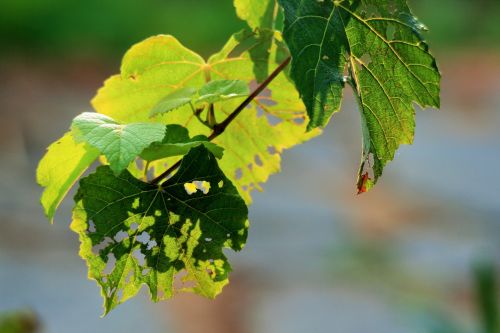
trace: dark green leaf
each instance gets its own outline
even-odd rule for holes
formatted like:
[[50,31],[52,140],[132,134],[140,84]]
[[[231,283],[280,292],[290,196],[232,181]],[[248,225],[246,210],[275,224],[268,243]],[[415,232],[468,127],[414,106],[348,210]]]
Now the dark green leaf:
[[72,229],[79,234],[81,243],[80,253],[89,266],[89,276],[101,286],[105,304],[105,313],[137,294],[143,285],[147,285],[154,301],[170,298],[177,291],[191,291],[210,298],[215,297],[228,282],[229,263],[222,249],[241,250],[245,244],[248,226],[246,205],[235,188],[218,167],[216,159],[203,145],[193,149],[183,160],[178,172],[161,186],[155,186],[139,181],[127,171],[116,177],[107,166],[99,167],[95,173],[81,180],[79,191],[75,197],[76,205]]
[[218,158],[222,158],[224,150],[223,148],[211,142],[209,142],[207,137],[200,135],[190,139],[187,129],[179,125],[167,125],[166,135],[162,141],[157,143],[154,143],[143,151],[140,156],[143,159],[147,161],[153,161],[169,157],[186,155],[192,148],[203,145],[213,154]]
[[359,192],[367,191],[381,175],[385,165],[392,160],[400,144],[413,143],[415,120],[413,102],[423,106],[439,107],[439,91],[440,75],[435,60],[428,51],[428,47],[421,34],[426,29],[412,14],[404,0],[352,0],[318,1],[278,0],[285,10],[285,38],[293,57],[291,75],[306,105],[310,118],[309,129],[326,125],[332,114],[339,110],[345,82],[353,86],[361,109],[363,137],[363,159],[359,174]]

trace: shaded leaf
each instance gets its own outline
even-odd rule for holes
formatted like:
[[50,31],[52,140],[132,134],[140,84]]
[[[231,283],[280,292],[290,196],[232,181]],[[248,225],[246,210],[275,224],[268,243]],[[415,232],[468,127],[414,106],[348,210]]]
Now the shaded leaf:
[[220,159],[223,155],[223,148],[211,142],[209,142],[207,137],[203,136],[197,136],[191,139],[187,129],[179,125],[167,125],[166,135],[161,142],[154,143],[143,151],[140,155],[141,158],[147,161],[153,161],[174,156],[185,156],[192,148],[203,145],[216,157]]
[[[415,119],[413,103],[423,106],[439,107],[439,91],[440,75],[434,59],[431,55],[421,33],[426,29],[412,14],[404,0],[384,1],[379,0],[329,1],[278,0],[285,10],[285,39],[293,56],[291,75],[305,103],[311,119],[309,129],[326,125],[333,113],[339,110],[345,81],[352,85],[358,98],[362,119],[363,141],[363,158],[359,173],[359,183],[367,190],[375,184],[387,163],[392,160],[399,145],[413,143]],[[361,181],[366,172],[371,172],[368,181]]]
[[[252,47],[247,50],[254,65],[254,72],[257,82],[262,82],[269,76],[269,66],[270,50],[274,41],[275,29],[275,23],[278,11],[277,0],[262,0],[258,1],[246,0],[234,0],[234,5],[238,15],[241,19],[247,21],[253,35],[251,38],[256,41]],[[237,39],[246,44],[249,36],[247,32],[235,35]]]
[[[205,147],[201,146],[193,149],[183,160],[178,172],[162,186],[155,186],[139,181],[126,171],[116,177],[107,166],[99,167],[95,173],[81,180],[79,190],[74,199],[77,203],[71,228],[80,235],[81,246],[80,255],[86,260],[89,267],[89,277],[96,280],[102,289],[102,294],[105,299],[105,313],[137,294],[142,285],[147,285],[154,301],[171,298],[175,291],[191,291],[209,298],[215,297],[227,283],[230,266],[222,249],[242,250],[247,236],[247,207],[235,188],[218,167],[215,158]],[[202,189],[190,194],[186,190],[194,185]]]
[[234,4],[238,17],[247,22],[250,28],[254,29],[261,28],[274,29],[274,22],[276,15],[276,0],[261,0],[257,1],[251,0],[234,0]]
[[163,114],[183,106],[188,104],[192,102],[192,97],[196,94],[197,90],[190,87],[185,87],[187,88],[182,88],[171,93],[165,97],[151,110],[150,115],[151,117],[155,116],[159,114]]
[[87,112],[78,116],[73,120],[72,127],[79,137],[82,137],[87,143],[96,148],[104,155],[109,163],[112,170],[117,174],[125,170],[128,166],[142,151],[153,143],[162,141],[165,136],[165,126],[157,123],[138,123],[123,125],[117,123],[111,118],[101,114]]
[[248,85],[246,82],[239,80],[218,80],[214,81],[211,81],[202,87],[199,91],[199,97],[196,101],[196,103],[207,103],[211,104],[236,98],[245,97],[249,95],[250,93]]
[[78,179],[97,158],[99,155],[99,151],[85,143],[77,143],[74,138],[71,132],[67,132],[61,139],[50,145],[47,152],[40,162],[37,169],[37,180],[38,184],[45,188],[41,198],[41,203],[48,218],[52,223],[56,210],[70,189]]

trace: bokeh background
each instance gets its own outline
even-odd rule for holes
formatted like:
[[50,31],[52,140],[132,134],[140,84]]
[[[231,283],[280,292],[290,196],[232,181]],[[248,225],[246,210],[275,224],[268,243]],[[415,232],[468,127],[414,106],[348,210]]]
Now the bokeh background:
[[154,306],[144,293],[100,320],[101,300],[97,285],[86,278],[86,266],[78,256],[78,237],[69,230],[71,201],[65,202],[52,227],[48,224],[37,201],[42,191],[34,181],[36,165],[48,145],[65,131],[74,115],[90,110],[89,101],[105,78],[118,71],[121,55],[133,44],[155,33],[175,34],[184,44],[206,56],[219,49],[231,34],[245,25],[236,17],[230,0],[43,0],[1,0],[0,5],[0,313],[0,333],[16,332],[1,320],[48,333],[112,332],[237,333],[271,332],[276,333],[360,333],[426,333],[495,332],[494,300],[499,298],[494,288],[494,272],[500,265],[500,4],[499,0],[410,0],[418,16],[431,28],[428,36],[443,73],[442,110],[418,112],[415,145],[402,148],[374,191],[357,197],[354,185],[361,144],[359,117],[351,95],[323,136],[283,154],[283,172],[271,178],[263,193],[256,193],[250,211],[252,226],[246,250],[230,257],[234,268],[231,283],[214,303],[188,294]]

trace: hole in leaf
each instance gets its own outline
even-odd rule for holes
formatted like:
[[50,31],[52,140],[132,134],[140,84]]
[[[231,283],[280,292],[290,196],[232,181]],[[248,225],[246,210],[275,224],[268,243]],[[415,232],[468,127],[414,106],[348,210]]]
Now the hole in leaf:
[[260,104],[271,107],[277,105],[278,103],[272,99],[271,98],[267,98],[263,97],[259,99],[258,99]]
[[196,188],[201,191],[205,195],[209,193],[210,189],[211,186],[209,182],[205,181],[195,181]]
[[240,180],[243,176],[243,173],[241,168],[238,168],[235,172],[235,178],[236,180]]
[[139,236],[136,237],[137,241],[138,241],[143,244],[146,245],[151,239],[150,235],[146,232],[142,232]]
[[273,155],[278,153],[277,152],[277,151],[275,147],[273,146],[268,146],[267,150],[269,154]]
[[98,255],[103,249],[107,248],[110,244],[114,243],[112,239],[110,237],[106,237],[102,242],[92,247],[92,252],[94,255]]
[[89,223],[88,232],[92,233],[96,232],[96,230],[95,223],[93,221],[89,221]]
[[218,187],[221,188],[224,186],[224,182],[222,180],[218,183]]
[[137,249],[133,251],[132,256],[137,260],[139,265],[142,266],[146,265],[145,264],[145,256],[141,251],[140,249]]
[[124,291],[125,290],[122,289],[118,290],[118,291],[116,295],[117,295],[117,301],[120,302],[121,302],[122,298],[123,300],[123,295]]
[[257,118],[258,118],[262,117],[265,113],[264,109],[262,107],[258,106],[256,106],[257,114]]
[[107,260],[105,268],[103,271],[103,274],[107,275],[111,274],[115,267],[116,263],[116,259],[113,253],[109,253],[107,257]]
[[115,236],[114,238],[116,242],[120,242],[129,237],[128,233],[124,231],[119,231]]
[[268,122],[271,126],[275,126],[283,122],[283,119],[280,118],[272,114],[268,113],[266,113],[266,117],[268,121]]
[[125,280],[125,281],[127,284],[131,282],[132,280],[133,275],[134,277],[134,270],[130,270]]
[[154,240],[150,240],[152,241],[148,242],[148,245],[147,250],[151,250],[152,249],[158,245],[156,241]]
[[263,165],[263,163],[259,155],[255,155],[254,160],[256,165],[258,165],[260,167],[264,166]]
[[305,118],[303,117],[298,117],[300,118],[296,118],[292,121],[296,124],[299,125],[303,125],[305,122]]

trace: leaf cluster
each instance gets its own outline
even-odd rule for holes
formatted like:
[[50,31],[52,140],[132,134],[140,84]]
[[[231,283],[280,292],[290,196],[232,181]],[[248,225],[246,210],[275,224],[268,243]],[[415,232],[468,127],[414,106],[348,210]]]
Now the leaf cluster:
[[[81,245],[80,254],[88,264],[90,277],[100,285],[105,302],[105,314],[137,293],[146,284],[154,302],[169,298],[179,291],[190,291],[213,299],[227,283],[231,267],[222,249],[241,250],[245,244],[249,226],[247,205],[251,202],[251,191],[261,188],[271,175],[279,171],[283,151],[317,136],[340,108],[344,87],[350,86],[357,97],[362,120],[363,152],[357,190],[364,193],[374,185],[400,144],[412,143],[414,132],[414,104],[438,107],[440,74],[422,36],[425,28],[412,14],[405,1],[355,0],[316,1],[286,0],[234,0],[237,15],[248,23],[248,28],[233,35],[219,52],[206,59],[188,49],[172,36],[160,35],[149,38],[133,46],[124,56],[120,73],[109,78],[91,102],[95,112],[85,112],[74,119],[70,129],[62,138],[50,146],[37,171],[38,183],[45,188],[41,201],[47,215],[52,221],[57,208],[73,185],[80,179],[71,228],[79,234]],[[79,179],[97,160],[101,165],[87,177]],[[284,17],[284,32],[277,30],[278,17]]]

